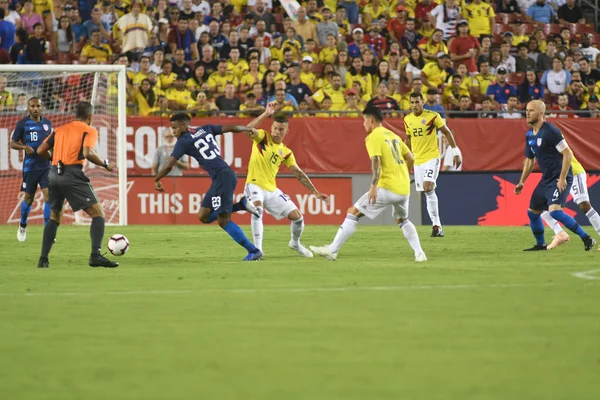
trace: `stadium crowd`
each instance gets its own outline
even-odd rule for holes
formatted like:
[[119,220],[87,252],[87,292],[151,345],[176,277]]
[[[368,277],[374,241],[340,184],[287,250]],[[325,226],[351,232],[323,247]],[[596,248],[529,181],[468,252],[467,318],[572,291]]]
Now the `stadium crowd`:
[[[262,111],[268,101],[277,101],[280,111],[301,117],[313,114],[317,117],[358,116],[367,104],[376,106],[395,116],[410,111],[409,94],[414,91],[423,92],[427,108],[458,118],[521,118],[526,101],[543,98],[554,117],[600,117],[599,97],[600,89],[600,37],[574,0],[313,0],[301,1],[296,18],[291,18],[277,0],[86,0],[0,0],[0,63],[31,64],[57,63],[126,64],[128,71],[128,98],[130,115],[168,115],[177,110],[185,110],[197,116],[220,115],[253,116]],[[0,76],[0,110],[13,110],[26,105],[25,97],[8,89],[6,77]],[[52,88],[57,108],[70,85],[79,85],[80,81],[66,78]]]

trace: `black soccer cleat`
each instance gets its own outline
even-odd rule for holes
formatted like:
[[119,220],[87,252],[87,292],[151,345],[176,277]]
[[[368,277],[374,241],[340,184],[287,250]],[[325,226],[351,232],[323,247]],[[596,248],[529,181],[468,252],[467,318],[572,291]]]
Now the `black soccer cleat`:
[[92,254],[90,257],[89,262],[89,266],[92,267],[96,267],[115,268],[119,266],[119,262],[114,262],[104,257],[103,255],[99,254]]
[[444,233],[443,229],[439,226],[435,225],[432,229],[431,237],[444,237]]
[[595,239],[589,236],[585,237],[587,238],[582,239],[582,240],[584,244],[585,251],[587,251],[591,250],[596,243]]
[[543,251],[547,250],[547,246],[546,244],[542,245],[537,245],[537,244],[533,247],[522,250],[525,251]]
[[49,268],[49,262],[48,258],[40,257],[40,258],[38,262],[37,268]]

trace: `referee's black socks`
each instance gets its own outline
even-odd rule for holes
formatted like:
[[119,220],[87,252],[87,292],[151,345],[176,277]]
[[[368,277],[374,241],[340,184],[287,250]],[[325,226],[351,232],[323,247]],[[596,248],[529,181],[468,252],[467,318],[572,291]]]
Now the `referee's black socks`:
[[92,255],[97,254],[101,254],[101,250],[102,242],[104,236],[105,226],[105,219],[102,217],[93,217],[90,228],[91,246],[91,251]]
[[55,238],[56,238],[57,230],[59,225],[54,219],[49,219],[49,221],[45,224],[43,234],[43,240],[42,245],[41,258],[47,259]]

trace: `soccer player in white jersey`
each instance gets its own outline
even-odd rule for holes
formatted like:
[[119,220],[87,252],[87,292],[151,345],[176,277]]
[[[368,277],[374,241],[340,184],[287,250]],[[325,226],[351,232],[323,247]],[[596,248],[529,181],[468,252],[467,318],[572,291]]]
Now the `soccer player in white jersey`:
[[302,215],[293,201],[276,186],[276,177],[282,163],[286,165],[300,182],[314,195],[329,204],[329,197],[317,190],[309,178],[300,168],[297,164],[293,152],[282,142],[288,133],[289,127],[286,115],[275,115],[270,132],[262,129],[256,129],[267,117],[272,116],[276,109],[278,102],[272,102],[267,105],[265,112],[246,126],[252,130],[246,133],[254,142],[248,168],[248,173],[246,183],[245,194],[258,210],[259,215],[253,215],[251,221],[254,245],[262,251],[263,237],[263,210],[267,211],[276,219],[288,218],[291,222],[291,239],[288,246],[304,257],[313,257],[313,254],[299,242],[304,228],[304,221]]
[[392,206],[392,214],[414,252],[415,261],[420,262],[427,261],[427,257],[421,247],[419,237],[414,225],[408,218],[408,210],[410,191],[410,184],[409,171],[414,161],[412,154],[400,137],[382,126],[383,117],[381,109],[371,106],[363,110],[364,126],[368,134],[365,141],[372,167],[372,177],[370,189],[350,208],[332,243],[321,247],[309,246],[313,252],[332,261],[336,259],[339,251],[344,243],[350,238],[357,228],[359,219],[364,215],[371,219],[376,218],[387,206]]

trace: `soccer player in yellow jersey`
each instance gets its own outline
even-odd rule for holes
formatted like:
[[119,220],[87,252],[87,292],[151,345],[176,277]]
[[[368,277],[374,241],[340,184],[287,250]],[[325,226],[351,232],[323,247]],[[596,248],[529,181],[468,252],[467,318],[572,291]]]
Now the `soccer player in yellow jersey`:
[[258,216],[254,215],[251,220],[251,225],[255,246],[262,250],[263,232],[262,210],[266,210],[276,219],[288,218],[291,222],[291,239],[288,246],[304,257],[313,257],[312,253],[301,244],[300,240],[304,227],[303,217],[293,201],[276,186],[276,177],[282,163],[286,165],[300,182],[314,195],[329,204],[329,196],[318,191],[308,177],[297,164],[293,152],[283,142],[289,128],[287,117],[282,115],[278,115],[274,117],[270,132],[260,129],[256,130],[266,118],[272,115],[277,110],[277,104],[272,101],[260,116],[246,126],[252,130],[246,133],[254,142],[248,168],[245,193],[248,198],[258,209]]
[[[597,233],[600,235],[600,216],[596,210],[591,206],[587,185],[587,175],[585,170],[579,161],[573,155],[571,165],[573,177],[573,183],[571,187],[570,193],[578,207],[586,216]],[[552,249],[570,240],[569,235],[564,231],[562,226],[553,218],[547,210],[540,214],[545,223],[554,231],[555,235],[552,241],[547,247],[547,249]],[[600,246],[597,250],[600,251]]]
[[428,261],[421,247],[419,237],[414,225],[408,218],[408,210],[410,190],[410,184],[409,171],[414,161],[413,155],[400,137],[382,126],[383,117],[381,109],[371,106],[363,110],[364,128],[368,134],[365,140],[367,151],[371,160],[372,170],[372,177],[370,189],[350,208],[332,243],[322,247],[309,246],[313,252],[332,261],[336,259],[341,246],[350,238],[357,228],[359,218],[366,216],[371,219],[375,218],[386,208],[391,205],[393,210],[392,214],[412,248],[417,262]]
[[431,237],[443,237],[444,233],[441,224],[438,206],[438,199],[435,192],[436,182],[440,168],[440,153],[438,145],[437,130],[442,131],[454,153],[454,165],[458,168],[462,161],[452,132],[438,113],[423,108],[424,102],[422,94],[414,91],[410,96],[411,113],[405,116],[404,121],[407,138],[406,144],[411,148],[415,158],[414,174],[416,190],[425,192],[428,213],[433,225]]

